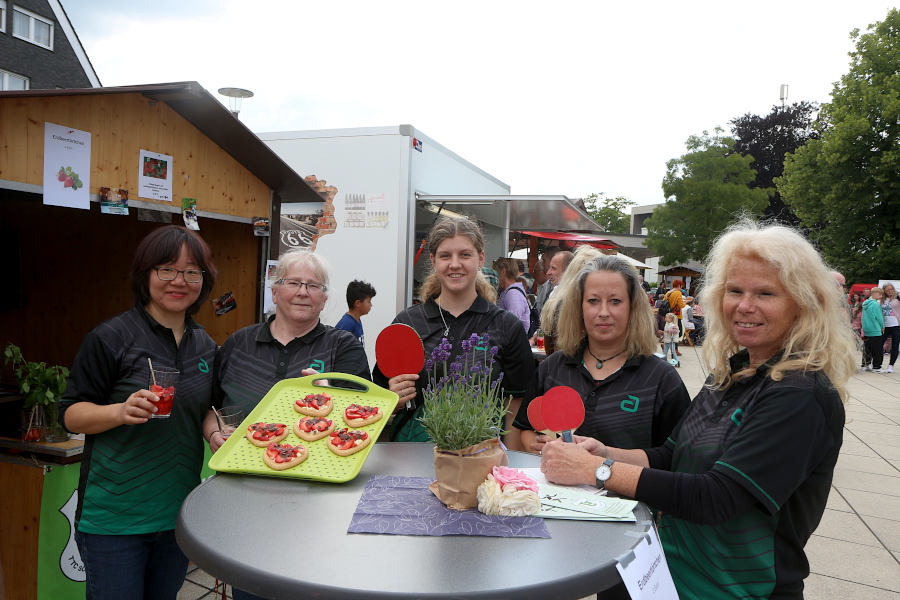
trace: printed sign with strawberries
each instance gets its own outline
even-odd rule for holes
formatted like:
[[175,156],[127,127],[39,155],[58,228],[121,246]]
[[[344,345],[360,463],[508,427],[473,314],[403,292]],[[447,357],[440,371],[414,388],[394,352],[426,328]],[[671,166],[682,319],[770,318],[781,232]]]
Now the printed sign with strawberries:
[[73,171],[71,167],[67,166],[65,167],[61,167],[58,173],[58,181],[63,182],[63,186],[66,188],[70,188],[74,191],[84,186],[78,174]]

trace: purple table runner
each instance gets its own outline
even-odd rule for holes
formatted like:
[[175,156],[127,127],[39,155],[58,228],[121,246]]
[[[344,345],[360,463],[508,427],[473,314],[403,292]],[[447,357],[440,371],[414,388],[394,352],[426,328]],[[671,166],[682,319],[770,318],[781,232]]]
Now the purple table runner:
[[366,484],[348,529],[348,533],[365,533],[434,536],[459,535],[501,537],[528,537],[551,538],[543,519],[535,517],[505,517],[484,515],[475,509],[460,511],[449,509],[438,500],[428,488],[433,478],[425,477],[372,476]]

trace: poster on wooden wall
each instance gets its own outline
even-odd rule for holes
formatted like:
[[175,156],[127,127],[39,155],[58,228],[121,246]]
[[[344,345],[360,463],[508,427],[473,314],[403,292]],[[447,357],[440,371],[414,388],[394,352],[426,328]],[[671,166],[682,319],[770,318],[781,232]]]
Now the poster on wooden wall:
[[171,156],[140,149],[139,180],[138,196],[144,198],[171,202],[173,198],[172,190],[173,174],[173,157]]
[[82,209],[89,209],[91,141],[91,133],[48,122],[45,122],[43,192],[43,204]]

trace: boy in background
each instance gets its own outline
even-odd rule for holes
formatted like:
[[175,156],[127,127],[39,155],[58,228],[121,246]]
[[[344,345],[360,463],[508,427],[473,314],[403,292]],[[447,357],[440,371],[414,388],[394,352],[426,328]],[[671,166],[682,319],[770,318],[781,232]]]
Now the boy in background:
[[336,325],[335,328],[348,331],[358,338],[361,343],[364,343],[364,337],[363,328],[361,322],[361,317],[369,313],[372,306],[372,299],[376,294],[376,290],[368,283],[358,280],[354,280],[348,284],[346,293],[347,303],[349,309]]

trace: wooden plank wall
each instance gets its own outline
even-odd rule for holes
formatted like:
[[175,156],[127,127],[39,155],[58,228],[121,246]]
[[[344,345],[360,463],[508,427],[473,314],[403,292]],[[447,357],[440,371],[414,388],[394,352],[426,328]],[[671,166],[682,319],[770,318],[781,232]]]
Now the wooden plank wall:
[[[0,257],[0,271],[7,274],[2,285],[3,303],[0,309],[0,345],[12,341],[21,347],[26,359],[70,366],[77,350],[86,333],[103,321],[131,307],[133,303],[129,275],[134,252],[141,239],[160,224],[138,221],[133,207],[129,216],[101,214],[98,203],[92,203],[89,211],[42,205],[39,195],[0,190],[0,236],[19,249]],[[251,225],[200,217],[200,234],[210,245],[219,274],[211,298],[233,290],[238,308],[221,316],[216,316],[209,301],[194,317],[220,345],[232,332],[256,321],[258,288],[259,239],[253,235]],[[180,224],[181,215],[173,215],[173,222]],[[16,271],[21,273],[20,277],[10,276]],[[3,377],[3,383],[15,383]]]
[[91,132],[92,162],[90,192],[97,195],[100,186],[129,189],[131,199],[138,199],[139,150],[143,149],[173,156],[173,197],[178,206],[182,197],[197,198],[199,210],[249,218],[268,215],[270,208],[269,188],[167,105],[135,94],[10,98],[0,98],[0,179],[43,186],[43,155],[44,121]]
[[2,572],[3,585],[0,589],[0,598],[30,600],[36,597],[37,585],[38,534],[44,475],[43,470],[37,466],[31,467],[0,461],[0,487],[4,492],[0,497],[0,568]]

